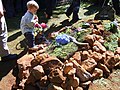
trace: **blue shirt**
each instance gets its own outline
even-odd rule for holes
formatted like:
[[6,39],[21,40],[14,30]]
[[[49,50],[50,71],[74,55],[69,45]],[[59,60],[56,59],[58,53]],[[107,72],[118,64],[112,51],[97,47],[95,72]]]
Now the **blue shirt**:
[[20,25],[21,30],[24,35],[26,32],[30,32],[34,33],[34,24],[36,23],[35,16],[37,16],[31,13],[32,12],[27,11],[23,17],[22,17]]

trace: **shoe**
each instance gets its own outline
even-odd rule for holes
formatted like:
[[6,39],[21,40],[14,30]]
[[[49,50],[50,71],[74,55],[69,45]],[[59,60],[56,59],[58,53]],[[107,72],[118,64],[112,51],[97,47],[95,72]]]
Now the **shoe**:
[[9,55],[2,57],[1,56],[1,61],[5,61],[12,60],[17,60],[18,59],[18,55],[16,54],[9,54]]

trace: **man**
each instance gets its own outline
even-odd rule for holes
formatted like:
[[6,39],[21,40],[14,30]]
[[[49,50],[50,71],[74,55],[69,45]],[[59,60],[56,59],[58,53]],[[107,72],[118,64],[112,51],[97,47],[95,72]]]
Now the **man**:
[[54,7],[55,8],[57,0],[45,0],[45,14],[47,19],[53,18],[52,17]]
[[10,54],[7,44],[7,29],[6,22],[4,16],[3,5],[1,0],[0,1],[0,54],[1,60],[12,60],[17,59],[17,55],[15,54]]
[[72,22],[75,22],[79,20],[79,15],[78,14],[80,6],[80,1],[82,0],[73,0],[70,6],[67,10],[66,12],[66,16],[69,17],[73,12]]
[[[119,0],[112,0],[113,8],[115,9],[116,13],[116,15],[120,15],[120,10],[119,12],[120,9],[119,4]],[[110,0],[105,0],[105,5],[107,5],[109,1]]]

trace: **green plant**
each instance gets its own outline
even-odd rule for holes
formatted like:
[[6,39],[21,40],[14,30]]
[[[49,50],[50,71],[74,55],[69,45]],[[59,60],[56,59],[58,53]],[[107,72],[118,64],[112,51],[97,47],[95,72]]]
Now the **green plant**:
[[[62,59],[67,59],[78,50],[78,47],[75,43],[71,42],[65,45],[57,46],[55,45],[55,41],[53,46],[53,43],[52,45],[48,47],[47,51],[50,51],[48,53],[53,56],[55,56]],[[51,47],[56,46],[53,48]]]

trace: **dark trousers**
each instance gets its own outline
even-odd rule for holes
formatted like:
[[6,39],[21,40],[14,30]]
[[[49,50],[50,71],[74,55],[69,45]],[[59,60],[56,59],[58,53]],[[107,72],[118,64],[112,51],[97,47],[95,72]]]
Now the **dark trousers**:
[[[112,0],[113,6],[113,7],[116,11],[116,13],[119,13],[120,12],[119,9],[120,9],[119,6],[119,0]],[[105,5],[107,5],[109,1],[110,0],[106,0]]]
[[48,16],[52,16],[53,10],[55,8],[57,0],[45,0],[45,6],[46,10],[45,11]]
[[35,41],[34,34],[30,32],[28,32],[24,34],[25,38],[27,42],[28,47],[31,48],[35,46]]
[[79,18],[78,14],[80,6],[80,0],[73,0],[69,8],[67,9],[66,14],[68,17],[73,13],[73,20],[78,20]]

